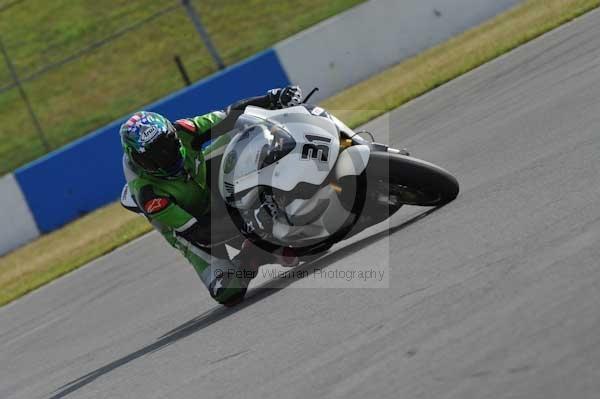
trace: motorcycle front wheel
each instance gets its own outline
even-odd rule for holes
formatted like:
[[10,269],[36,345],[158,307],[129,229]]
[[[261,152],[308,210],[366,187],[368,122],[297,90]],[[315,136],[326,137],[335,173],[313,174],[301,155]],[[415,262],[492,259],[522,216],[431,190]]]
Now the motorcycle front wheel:
[[440,206],[452,201],[459,195],[459,184],[456,178],[443,168],[417,158],[386,152],[371,152],[366,171],[367,176],[368,192],[379,204],[387,202],[390,209],[404,205],[431,206]]

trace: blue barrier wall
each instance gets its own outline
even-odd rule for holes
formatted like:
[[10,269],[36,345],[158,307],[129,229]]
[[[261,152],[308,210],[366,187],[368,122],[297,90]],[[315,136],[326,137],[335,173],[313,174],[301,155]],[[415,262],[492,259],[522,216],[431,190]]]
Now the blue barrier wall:
[[[15,175],[40,231],[49,232],[99,207],[117,199],[125,182],[121,165],[122,153],[118,132],[123,119],[112,123],[71,144],[17,170]],[[212,110],[223,108],[241,98],[264,94],[269,88],[287,86],[290,82],[274,50],[268,50],[253,57],[144,108],[164,115],[171,119],[175,119],[203,114]]]

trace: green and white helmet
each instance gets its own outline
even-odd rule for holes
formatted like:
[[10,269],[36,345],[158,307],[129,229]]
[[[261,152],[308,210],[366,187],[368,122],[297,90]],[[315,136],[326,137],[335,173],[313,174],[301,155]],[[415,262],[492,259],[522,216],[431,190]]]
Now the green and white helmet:
[[141,111],[132,115],[120,128],[120,135],[123,148],[125,153],[131,162],[151,175],[164,178],[179,176],[183,171],[183,158],[181,150],[181,144],[176,135],[176,130],[170,121],[161,115],[153,112]]

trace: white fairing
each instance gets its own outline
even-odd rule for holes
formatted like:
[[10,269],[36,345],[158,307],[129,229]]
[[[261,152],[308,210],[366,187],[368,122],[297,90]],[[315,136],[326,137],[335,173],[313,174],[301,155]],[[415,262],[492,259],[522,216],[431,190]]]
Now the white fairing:
[[[355,217],[342,205],[335,186],[323,184],[328,177],[359,176],[365,169],[369,161],[370,149],[367,145],[355,145],[346,149],[340,154],[340,131],[352,137],[353,131],[347,126],[321,109],[315,108],[310,112],[303,106],[273,111],[248,106],[236,125],[237,132],[225,150],[221,164],[219,186],[221,194],[228,204],[241,210],[255,212],[259,196],[257,186],[264,185],[288,192],[305,182],[320,187],[310,198],[296,198],[282,207],[274,217],[270,235],[276,242],[294,246],[309,246],[320,242],[354,221]],[[271,152],[278,154],[270,157]]]
[[358,176],[364,171],[369,161],[370,151],[369,147],[365,145],[356,145],[348,148],[340,154],[338,161],[335,167],[335,175],[337,179],[346,176]]
[[[339,141],[338,128],[330,119],[313,115],[302,106],[272,111],[256,107],[248,106],[237,127],[240,131],[231,141],[225,150],[221,165],[219,187],[221,195],[230,205],[242,209],[251,204],[250,198],[233,198],[233,194],[244,192],[261,184],[285,191],[290,191],[302,182],[314,185],[320,185],[330,173],[336,162],[339,152]],[[295,142],[290,151],[280,159],[266,166],[260,151],[269,132],[275,130],[286,132]]]

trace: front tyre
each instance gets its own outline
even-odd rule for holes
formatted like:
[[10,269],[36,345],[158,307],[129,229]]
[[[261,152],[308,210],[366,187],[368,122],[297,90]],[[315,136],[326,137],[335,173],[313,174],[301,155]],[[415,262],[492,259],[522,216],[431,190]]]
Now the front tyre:
[[452,201],[459,195],[459,185],[457,179],[444,169],[428,162],[412,157],[386,152],[371,152],[366,171],[369,190],[374,200],[379,203],[386,202],[391,210],[402,205],[433,206],[440,206]]

